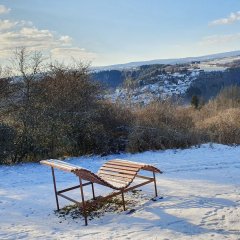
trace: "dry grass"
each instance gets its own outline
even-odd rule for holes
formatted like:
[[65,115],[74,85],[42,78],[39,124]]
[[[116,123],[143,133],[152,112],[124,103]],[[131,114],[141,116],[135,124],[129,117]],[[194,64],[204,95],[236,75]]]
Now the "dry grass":
[[154,150],[170,148],[183,148],[198,143],[198,139],[195,132],[193,119],[190,113],[191,109],[183,107],[168,101],[164,101],[162,102],[154,102],[148,106],[143,108],[138,109],[135,113],[135,123],[129,136],[129,142],[127,146],[127,150],[131,152],[136,152],[148,150]]
[[231,108],[229,109],[223,110],[219,112],[214,116],[206,118],[203,120],[196,122],[196,129],[201,132],[203,132],[208,135],[211,141],[216,142],[227,144],[240,144],[240,109],[238,108]]
[[136,152],[148,150],[153,150],[171,148],[182,148],[211,141],[226,144],[240,144],[240,87],[232,86],[222,90],[216,98],[211,100],[199,109],[195,109],[189,106],[182,106],[168,101],[154,102],[146,107],[137,109],[134,113],[135,115],[135,121],[131,132],[129,135],[129,142],[126,149],[131,152]]

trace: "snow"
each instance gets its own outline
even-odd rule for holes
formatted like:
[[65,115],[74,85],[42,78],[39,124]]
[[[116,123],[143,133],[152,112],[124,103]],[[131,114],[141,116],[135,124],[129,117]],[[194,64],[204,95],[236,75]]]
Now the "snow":
[[199,63],[199,68],[202,70],[204,70],[204,72],[209,72],[220,71],[224,71],[228,68],[227,67],[223,67],[215,65],[216,64],[212,64],[205,62],[200,64]]
[[224,57],[224,58],[215,59],[203,62],[201,62],[198,66],[200,69],[206,71],[204,72],[220,71],[224,71],[229,67],[225,66],[224,65],[224,64],[231,63],[235,61],[240,60],[240,56],[237,55],[237,56]]
[[142,103],[147,104],[156,99],[157,96],[160,99],[165,99],[173,96],[174,95],[178,96],[184,94],[190,86],[192,82],[196,80],[199,74],[199,70],[190,70],[192,71],[184,74],[177,72],[158,75],[150,78],[156,83],[145,83],[145,85],[136,87],[135,89],[127,89],[119,87],[112,93],[105,96],[108,100],[109,99],[114,102],[118,101],[119,102],[126,103],[126,98],[128,103],[130,98],[132,103]]
[[[126,212],[116,213],[107,213],[103,216],[90,221],[86,228],[82,219],[73,219],[67,216],[65,220],[60,218],[54,213],[55,203],[50,169],[37,163],[22,164],[15,166],[0,166],[0,239],[93,239],[195,239],[240,239],[240,146],[233,147],[216,144],[205,144],[195,148],[180,150],[151,151],[137,154],[123,154],[104,157],[95,156],[68,159],[70,163],[76,164],[95,172],[106,161],[113,158],[125,159],[152,164],[160,168],[165,173],[157,176],[158,192],[163,198],[156,201],[151,200],[154,192],[151,184],[142,188],[146,198],[140,198],[135,207],[136,211],[130,214]],[[56,171],[58,189],[76,184],[77,178],[72,174]],[[107,189],[96,185],[96,194],[106,194]],[[86,187],[86,197],[91,197],[91,189]],[[60,199],[61,207],[69,203],[64,200]],[[77,198],[81,198],[77,189],[73,194]]]

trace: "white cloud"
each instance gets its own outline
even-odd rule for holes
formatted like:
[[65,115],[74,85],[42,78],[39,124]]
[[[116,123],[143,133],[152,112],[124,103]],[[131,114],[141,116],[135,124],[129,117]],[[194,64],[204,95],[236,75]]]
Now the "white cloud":
[[203,38],[202,41],[199,42],[200,45],[215,45],[224,44],[228,44],[228,45],[234,42],[238,42],[240,39],[240,33],[235,33],[237,34],[218,35],[214,35]]
[[[70,36],[66,35],[61,35],[55,32],[51,31],[47,29],[40,29],[35,26],[31,21],[21,20],[14,21],[7,19],[0,19],[0,62],[4,62],[6,60],[11,56],[16,48],[22,47],[26,47],[30,50],[37,51],[41,51],[48,56],[50,54],[53,60],[70,60],[73,58],[79,60],[91,61],[96,58],[96,54],[92,52],[86,50],[75,45],[73,40]],[[3,5],[0,5],[0,15],[9,13],[12,10]]]
[[17,25],[18,23],[19,22],[15,22],[8,20],[0,20],[0,32],[4,30],[10,29]]
[[213,21],[208,25],[214,26],[215,25],[222,25],[231,24],[235,22],[240,20],[240,11],[239,11],[235,13],[231,13],[227,18],[218,19]]
[[11,9],[6,7],[7,6],[1,5],[0,6],[0,14],[4,14],[9,13]]
[[66,36],[61,36],[59,39],[60,43],[61,42],[63,46],[71,46],[72,44],[73,39],[69,36],[65,35]]
[[8,19],[2,20],[0,18],[0,33],[1,33],[7,30],[9,31],[13,31],[25,27],[34,27],[33,23],[30,21],[20,20],[22,21],[16,21],[6,20]]
[[32,22],[24,21],[16,21],[16,22],[9,20],[0,20],[0,59],[4,60],[12,55],[14,49],[18,47],[26,47],[31,50],[43,51],[47,54],[51,53],[52,57],[57,60],[68,59],[72,57],[78,59],[83,59],[88,61],[92,60],[96,56],[91,52],[89,52],[84,49],[74,45],[73,40],[70,36],[66,35],[59,35],[56,33],[46,29],[39,29],[34,26]]
[[4,32],[0,34],[0,56],[2,52],[6,52],[11,51],[18,47],[22,47],[24,46],[29,48],[33,50],[43,50],[58,45],[58,41],[54,39],[54,37],[52,33],[48,30],[40,30],[34,27],[24,27],[16,31],[12,31]]

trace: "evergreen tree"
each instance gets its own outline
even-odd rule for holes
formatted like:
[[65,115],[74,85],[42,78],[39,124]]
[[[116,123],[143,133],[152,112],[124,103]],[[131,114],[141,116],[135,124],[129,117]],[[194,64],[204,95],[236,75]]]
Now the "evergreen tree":
[[199,105],[199,98],[195,95],[193,95],[191,101],[191,105],[196,109],[198,109]]

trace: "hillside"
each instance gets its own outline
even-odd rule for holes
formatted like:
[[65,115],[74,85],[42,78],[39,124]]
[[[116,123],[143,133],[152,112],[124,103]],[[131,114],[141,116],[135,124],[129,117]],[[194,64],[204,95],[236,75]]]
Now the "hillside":
[[108,87],[110,91],[107,97],[113,101],[119,101],[123,102],[131,99],[133,103],[137,103],[146,104],[155,99],[180,98],[184,100],[184,102],[189,102],[192,96],[196,95],[206,101],[216,96],[223,87],[234,85],[240,85],[240,57],[239,52],[234,52],[235,56],[231,56],[230,53],[209,56],[198,58],[189,62],[175,64],[154,64],[137,66],[137,67],[109,70],[94,71],[92,74],[92,79],[99,81]]

